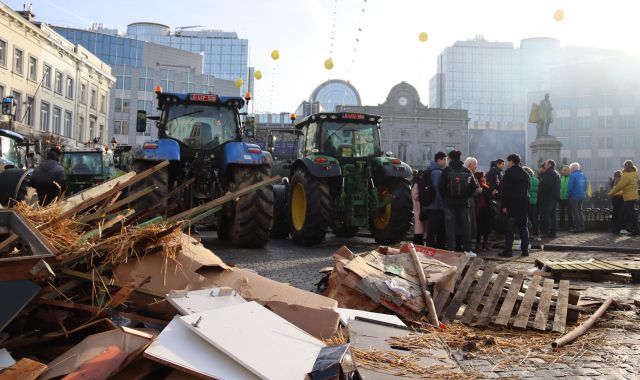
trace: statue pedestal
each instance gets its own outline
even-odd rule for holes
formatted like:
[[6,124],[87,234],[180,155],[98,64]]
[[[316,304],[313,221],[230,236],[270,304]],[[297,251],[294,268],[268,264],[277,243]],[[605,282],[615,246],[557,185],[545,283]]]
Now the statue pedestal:
[[556,162],[557,165],[560,165],[560,154],[562,146],[562,143],[553,136],[541,136],[543,137],[536,138],[530,145],[532,156],[530,164],[537,168],[540,162],[552,159]]

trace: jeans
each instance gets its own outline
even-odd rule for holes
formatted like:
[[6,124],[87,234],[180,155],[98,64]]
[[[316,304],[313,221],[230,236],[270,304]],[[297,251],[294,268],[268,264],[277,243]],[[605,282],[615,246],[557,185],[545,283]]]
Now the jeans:
[[585,228],[584,224],[584,220],[582,212],[582,208],[583,200],[576,200],[570,199],[569,201],[573,224],[574,229],[578,232],[584,232]]
[[445,229],[446,233],[447,249],[451,250],[455,250],[456,244],[456,233],[462,236],[464,251],[471,251],[472,249],[471,245],[470,232],[469,207],[465,205],[448,205],[444,207],[444,217],[446,225]]
[[529,242],[529,234],[527,224],[527,220],[526,216],[514,218],[515,217],[508,217],[507,222],[505,237],[505,245],[504,252],[511,252],[514,240],[514,234],[516,227],[519,232],[521,241],[521,250],[523,253],[528,252]]
[[434,248],[443,249],[445,246],[446,237],[445,234],[444,213],[442,209],[436,210],[427,210],[426,239],[426,245]]
[[622,206],[621,213],[616,226],[614,226],[614,232],[619,233],[621,229],[629,228],[629,232],[632,234],[637,234],[640,232],[638,222],[635,206],[636,201],[631,200],[629,201],[624,201]]
[[621,223],[622,213],[624,201],[622,196],[612,197],[612,217],[611,224],[612,222],[611,231],[616,233],[620,231],[621,227],[619,227]]
[[541,232],[549,236],[556,236],[557,224],[556,214],[557,206],[557,200],[543,200],[541,204],[540,203],[541,209],[540,208],[541,216]]
[[[558,204],[559,208],[559,222],[558,227],[562,230],[565,226],[569,227],[573,227],[573,219],[570,207],[570,203],[568,199],[566,200],[560,200]],[[566,224],[567,218],[568,220],[568,224]]]

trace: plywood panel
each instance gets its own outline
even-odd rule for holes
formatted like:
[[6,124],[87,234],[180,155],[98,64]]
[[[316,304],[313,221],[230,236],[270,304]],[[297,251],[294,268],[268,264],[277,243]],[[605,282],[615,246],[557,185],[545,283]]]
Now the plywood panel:
[[211,288],[185,292],[179,292],[169,293],[166,298],[170,304],[176,308],[180,314],[185,315],[203,312],[235,305],[247,302],[246,300],[237,294],[233,289],[227,288]]
[[179,318],[188,328],[262,378],[267,379],[302,379],[311,371],[319,353],[325,345],[320,341],[255,302],[250,302],[228,307],[223,309],[188,315]]
[[399,319],[396,315],[385,314],[358,310],[353,309],[339,308],[333,308],[340,316],[340,321],[344,326],[348,325],[349,320],[353,320],[357,317],[362,317],[373,320],[389,323],[400,326],[406,326],[406,324]]

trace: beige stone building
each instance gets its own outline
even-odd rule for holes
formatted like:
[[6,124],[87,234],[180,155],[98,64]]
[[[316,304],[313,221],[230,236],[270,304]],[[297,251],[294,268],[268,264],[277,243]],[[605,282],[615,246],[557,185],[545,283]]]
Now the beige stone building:
[[[101,143],[107,143],[107,128],[109,117],[108,101],[111,89],[115,81],[110,67],[80,45],[74,45],[45,24],[35,22],[33,13],[29,9],[17,12],[0,2],[0,97],[13,96],[17,103],[16,111],[11,124],[13,129],[35,140],[40,140],[46,145],[54,140],[65,145],[78,146],[95,139]],[[9,116],[1,116],[0,127],[9,128]]]

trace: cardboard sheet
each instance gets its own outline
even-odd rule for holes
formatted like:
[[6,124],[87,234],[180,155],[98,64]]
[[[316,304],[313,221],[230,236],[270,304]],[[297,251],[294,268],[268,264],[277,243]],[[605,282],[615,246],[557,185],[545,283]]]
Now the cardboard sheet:
[[223,352],[206,341],[190,330],[176,317],[169,324],[160,334],[157,338],[145,351],[144,356],[149,359],[180,370],[182,372],[202,378],[231,380],[258,379],[258,377]]
[[15,364],[16,364],[16,362],[6,349],[7,348],[3,348],[1,349],[0,350],[0,369],[7,368]]
[[178,310],[181,315],[185,315],[207,311],[248,302],[233,290],[229,288],[210,288],[199,290],[184,292],[172,292],[167,295],[167,301]]
[[87,337],[71,349],[53,360],[48,366],[48,371],[39,380],[45,380],[65,375],[75,370],[110,346],[118,346],[128,354],[130,354],[139,350],[149,343],[154,336],[138,330],[122,327],[118,329],[92,335]]
[[327,339],[334,335],[338,327],[340,315],[332,309],[321,309],[311,308],[299,305],[290,305],[283,302],[274,301],[268,302],[259,302],[276,314],[308,333],[319,339]]
[[309,335],[292,324],[268,310],[256,302],[247,303],[228,307],[222,310],[217,310],[180,317],[181,322],[185,324],[188,328],[224,352],[263,379],[302,379],[311,371],[319,353],[325,345],[317,339]]
[[400,326],[406,327],[406,324],[399,319],[396,315],[385,314],[381,313],[377,313],[351,309],[341,308],[334,308],[335,311],[339,313],[340,317],[340,321],[345,327],[348,326],[349,320],[353,320],[357,317],[361,317],[373,320],[389,323]]

